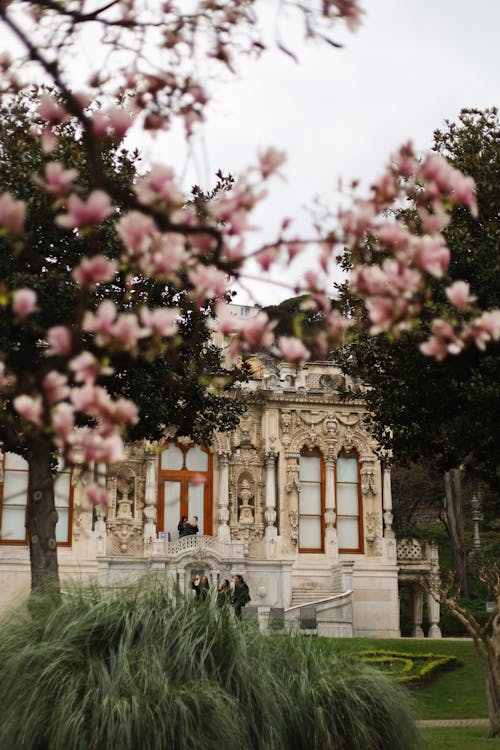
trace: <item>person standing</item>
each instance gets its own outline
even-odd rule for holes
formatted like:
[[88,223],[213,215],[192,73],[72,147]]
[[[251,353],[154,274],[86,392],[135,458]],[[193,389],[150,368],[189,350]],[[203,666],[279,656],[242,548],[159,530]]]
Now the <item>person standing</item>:
[[230,583],[228,579],[223,579],[219,588],[217,595],[217,606],[222,607],[227,604],[231,604],[231,592]]
[[184,531],[187,521],[187,516],[183,515],[181,518],[177,528],[180,539],[184,535]]
[[210,584],[207,576],[205,574],[200,580],[197,576],[193,577],[192,582],[192,587],[195,592],[195,597],[197,601],[201,602],[206,600],[209,594],[210,588]]
[[241,610],[251,599],[248,586],[240,574],[236,574],[234,577],[234,587],[231,599],[231,603],[234,608],[235,614],[238,619],[241,619]]
[[198,523],[198,516],[194,516],[188,520],[185,524],[182,536],[194,535],[199,532]]

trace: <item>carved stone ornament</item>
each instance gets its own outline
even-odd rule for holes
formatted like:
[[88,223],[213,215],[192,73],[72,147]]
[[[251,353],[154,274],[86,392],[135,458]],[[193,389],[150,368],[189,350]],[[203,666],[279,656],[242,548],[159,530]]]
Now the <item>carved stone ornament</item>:
[[250,482],[248,478],[244,476],[239,485],[239,520],[240,524],[252,524],[254,521],[254,511],[252,503],[254,502],[254,493]]
[[294,510],[289,510],[290,530],[290,539],[295,547],[298,543],[298,539],[299,535],[298,532],[299,522],[298,515],[298,511]]

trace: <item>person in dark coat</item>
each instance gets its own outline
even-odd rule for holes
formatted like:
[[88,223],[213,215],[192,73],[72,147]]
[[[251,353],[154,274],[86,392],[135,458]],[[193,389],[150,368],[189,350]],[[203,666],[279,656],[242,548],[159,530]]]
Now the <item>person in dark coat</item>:
[[186,522],[183,531],[182,536],[194,535],[199,532],[198,523],[198,516],[194,516]]
[[179,536],[179,538],[183,536],[186,523],[187,523],[187,516],[183,515],[181,518],[177,528]]
[[217,595],[217,606],[222,607],[227,604],[231,604],[231,592],[230,583],[228,579],[223,579],[219,588]]
[[248,586],[241,575],[238,574],[234,576],[234,587],[231,599],[231,603],[234,608],[235,614],[238,619],[241,619],[241,610],[251,599]]
[[205,575],[199,580],[197,576],[192,579],[192,587],[195,592],[195,596],[197,601],[205,601],[208,596],[210,588],[210,584],[207,576]]

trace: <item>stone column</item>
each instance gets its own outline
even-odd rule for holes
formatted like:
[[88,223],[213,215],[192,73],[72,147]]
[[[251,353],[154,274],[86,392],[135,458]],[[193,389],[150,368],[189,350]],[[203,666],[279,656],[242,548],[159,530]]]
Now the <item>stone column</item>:
[[218,502],[219,506],[218,517],[219,522],[218,531],[218,538],[221,542],[228,543],[231,541],[230,530],[228,523],[229,519],[229,463],[230,451],[219,451],[218,455],[219,461],[219,497]]
[[328,558],[336,558],[338,554],[337,533],[335,526],[336,516],[336,503],[335,480],[335,457],[329,454],[325,458],[325,551]]
[[423,611],[423,593],[419,586],[413,586],[411,594],[411,603],[412,625],[412,629],[411,636],[417,638],[423,638],[424,634],[422,629]]
[[428,593],[427,598],[428,617],[429,623],[428,637],[431,639],[440,639],[442,636],[441,630],[439,626],[440,614],[440,602],[434,598],[431,593]]
[[276,452],[270,451],[265,454],[266,482],[265,507],[265,520],[266,524],[265,533],[265,539],[270,540],[277,537],[277,530],[275,525],[276,517],[276,481],[275,472]]
[[431,543],[429,546],[429,555],[431,562],[431,572],[429,576],[429,590],[427,600],[429,626],[428,635],[429,639],[440,639],[442,635],[439,625],[440,615],[440,603],[439,598],[435,598],[432,594],[433,591],[438,592],[440,587],[439,560],[439,553],[437,544]]
[[394,530],[392,528],[393,521],[392,504],[392,496],[391,481],[390,466],[386,465],[384,468],[383,479],[383,506],[384,528],[384,537],[393,539],[395,536]]
[[[97,504],[95,508],[96,518],[94,525],[94,530],[96,534],[96,555],[106,555],[107,549],[107,534],[106,517],[107,513],[106,508]],[[106,489],[106,473],[107,469],[106,464],[98,463],[95,468],[95,479],[96,483]]]
[[156,467],[155,454],[147,454],[146,480],[145,485],[145,495],[144,499],[145,505],[143,512],[145,520],[143,532],[144,542],[153,542],[156,538],[157,502]]

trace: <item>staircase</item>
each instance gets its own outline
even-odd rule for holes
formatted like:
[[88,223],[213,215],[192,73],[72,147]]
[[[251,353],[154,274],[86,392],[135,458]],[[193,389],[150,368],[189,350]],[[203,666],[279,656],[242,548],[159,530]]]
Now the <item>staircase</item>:
[[291,607],[317,602],[329,599],[333,597],[339,593],[339,591],[324,589],[318,590],[320,589],[302,588],[294,588],[292,594],[292,600],[290,606]]

